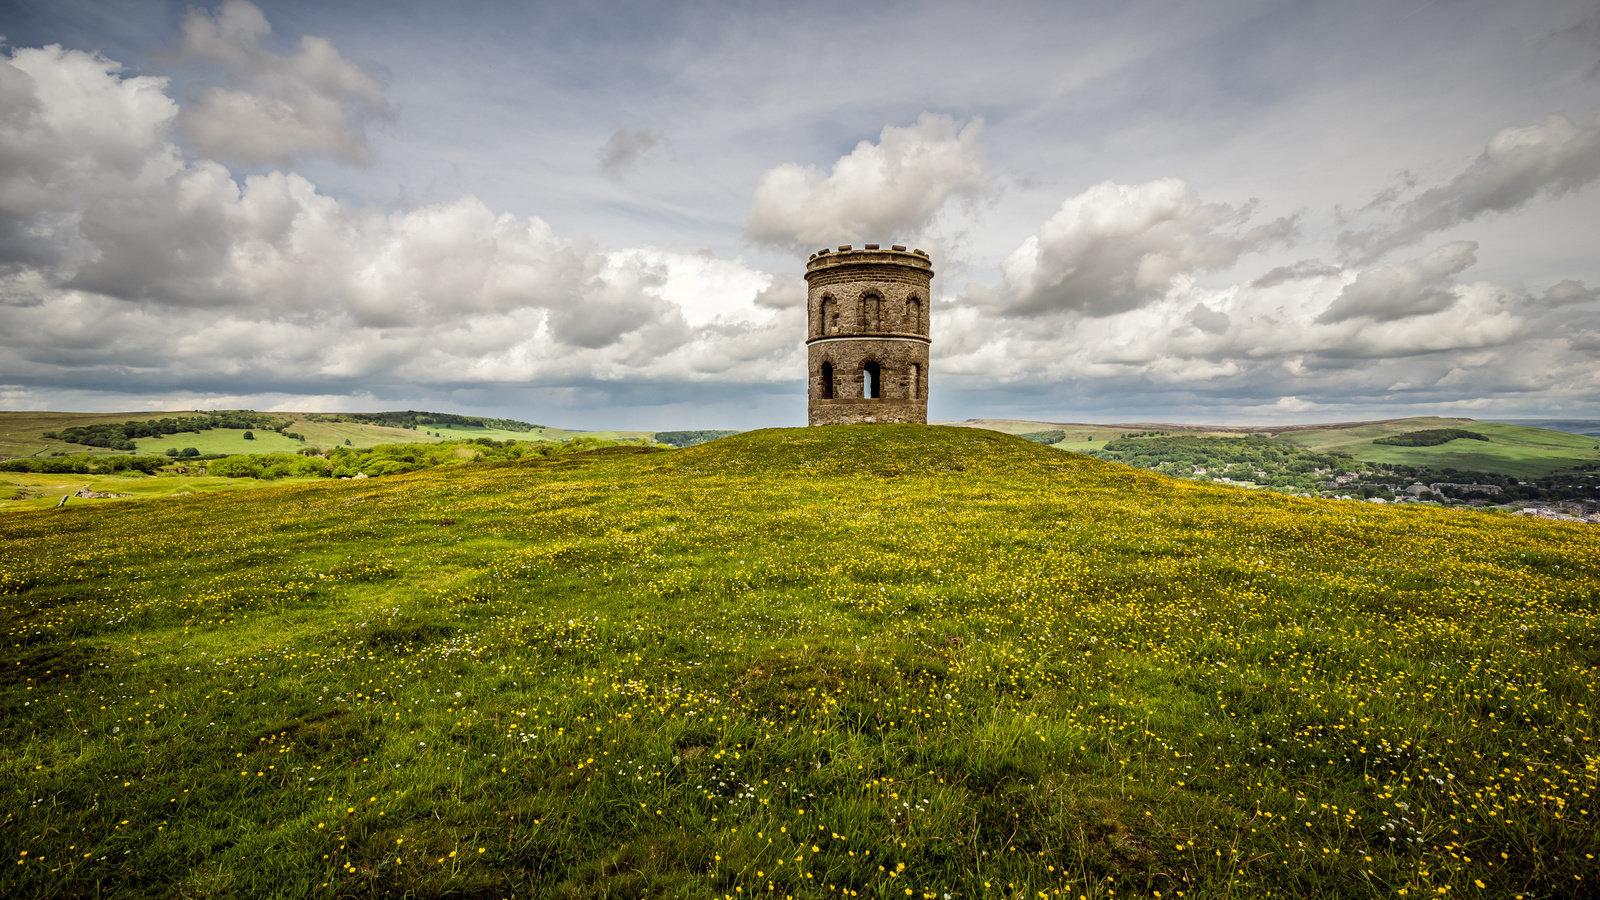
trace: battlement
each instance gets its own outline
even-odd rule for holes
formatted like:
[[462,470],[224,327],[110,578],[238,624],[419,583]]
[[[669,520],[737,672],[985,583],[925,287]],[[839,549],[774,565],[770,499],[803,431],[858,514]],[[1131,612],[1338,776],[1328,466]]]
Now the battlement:
[[904,245],[893,245],[885,250],[878,244],[866,244],[859,250],[850,245],[841,245],[834,250],[824,248],[810,255],[807,265],[808,278],[811,273],[843,266],[870,264],[905,266],[925,271],[929,276],[933,275],[931,260],[925,251],[918,249],[908,251]]

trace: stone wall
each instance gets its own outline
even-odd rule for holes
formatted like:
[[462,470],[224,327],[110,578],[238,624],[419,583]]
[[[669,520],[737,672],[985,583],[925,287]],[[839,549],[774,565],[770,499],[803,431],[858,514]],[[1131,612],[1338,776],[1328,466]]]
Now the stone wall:
[[[843,246],[836,252],[823,250],[808,260],[808,420],[811,425],[863,423],[926,423],[928,380],[931,263],[923,251],[907,252],[903,246],[881,251],[876,244],[858,250]],[[879,382],[876,396],[867,396],[868,369],[877,370]]]

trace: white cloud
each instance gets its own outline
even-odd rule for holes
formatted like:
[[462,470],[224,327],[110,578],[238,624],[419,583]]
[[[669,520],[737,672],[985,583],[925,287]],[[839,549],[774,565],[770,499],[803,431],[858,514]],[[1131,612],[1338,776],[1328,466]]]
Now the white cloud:
[[643,248],[609,250],[580,236],[560,237],[544,220],[501,214],[470,196],[387,215],[329,197],[301,175],[272,172],[237,180],[219,162],[183,159],[168,137],[176,110],[159,79],[121,78],[114,62],[49,48],[16,52],[0,74],[6,100],[0,123],[10,138],[0,156],[0,212],[22,234],[45,234],[50,260],[23,259],[0,271],[0,371],[63,386],[112,380],[132,390],[165,388],[209,394],[339,396],[384,385],[557,384],[736,377],[751,382],[791,380],[791,370],[767,364],[782,358],[793,368],[803,326],[793,309],[774,310],[773,277],[736,261]]
[[342,57],[326,38],[302,36],[298,54],[277,55],[259,44],[272,30],[261,10],[246,0],[227,0],[212,14],[192,7],[183,22],[184,41],[177,58],[220,66],[228,84],[208,87],[184,110],[178,122],[183,133],[200,152],[222,160],[250,166],[263,165],[287,166],[295,159],[324,155],[355,164],[366,164],[372,157],[365,126],[390,113],[381,82],[373,72]]
[[179,107],[165,94],[166,79],[147,77],[120,78],[121,65],[99,56],[55,47],[17,49],[0,62],[0,265],[16,263],[45,266],[93,253],[70,228],[73,215],[83,196],[131,197],[160,182],[182,163],[165,137]]
[[1339,245],[1348,258],[1367,263],[1392,250],[1422,240],[1425,236],[1487,215],[1511,211],[1540,196],[1554,196],[1577,190],[1600,177],[1600,118],[1581,130],[1564,116],[1551,115],[1545,124],[1502,129],[1491,138],[1483,152],[1466,168],[1447,183],[1429,189],[1397,207],[1395,224],[1362,231],[1349,230],[1339,236]]
[[1418,259],[1364,271],[1342,290],[1339,297],[1315,320],[1320,323],[1335,323],[1361,316],[1384,322],[1443,311],[1457,302],[1452,277],[1475,263],[1477,243],[1468,241],[1457,241],[1445,245]]
[[[664,279],[657,290],[661,298],[676,306],[690,326],[702,326],[717,320],[745,322],[768,318],[771,312],[756,308],[764,304],[768,310],[780,307],[761,303],[775,282],[774,276],[749,268],[740,260],[721,259],[707,252],[686,254],[645,247],[614,251],[607,256],[611,266],[635,265],[649,267],[662,273]],[[804,290],[802,285],[800,303],[804,304]]]
[[978,196],[988,188],[985,148],[979,139],[984,125],[980,118],[964,123],[945,115],[923,113],[912,127],[884,126],[877,144],[862,140],[851,153],[837,160],[826,177],[815,167],[789,163],[767,170],[760,178],[745,224],[745,236],[757,243],[786,248],[908,238],[925,230],[950,199]]
[[1135,309],[1163,296],[1180,276],[1228,268],[1243,254],[1294,236],[1295,221],[1284,218],[1244,231],[1254,205],[1241,208],[1204,203],[1178,178],[1166,178],[1135,186],[1104,182],[1064,201],[1060,209],[1000,264],[1005,283],[1001,301],[1008,314],[1030,316],[1069,310],[1094,315],[1109,315]]

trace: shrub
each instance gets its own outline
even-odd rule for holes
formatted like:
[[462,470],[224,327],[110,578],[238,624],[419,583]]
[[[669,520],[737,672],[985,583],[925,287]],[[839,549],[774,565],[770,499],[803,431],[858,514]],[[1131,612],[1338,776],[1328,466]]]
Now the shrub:
[[1469,439],[1489,442],[1489,437],[1480,433],[1459,429],[1425,429],[1373,440],[1373,444],[1412,447],[1435,446],[1459,439]]

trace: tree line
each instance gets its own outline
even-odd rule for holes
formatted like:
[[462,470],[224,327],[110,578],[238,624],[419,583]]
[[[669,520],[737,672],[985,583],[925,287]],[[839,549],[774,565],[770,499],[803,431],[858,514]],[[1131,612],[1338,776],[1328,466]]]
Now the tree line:
[[70,427],[42,434],[44,438],[82,445],[125,451],[136,449],[135,439],[157,437],[179,433],[207,431],[215,428],[234,429],[257,429],[274,431],[296,440],[303,440],[303,436],[285,431],[292,421],[250,411],[227,411],[200,416],[174,417]]
[[317,422],[340,422],[356,424],[367,424],[414,430],[421,426],[472,427],[517,432],[528,432],[536,430],[544,426],[515,420],[409,410],[373,413],[323,413],[307,415],[307,420]]

